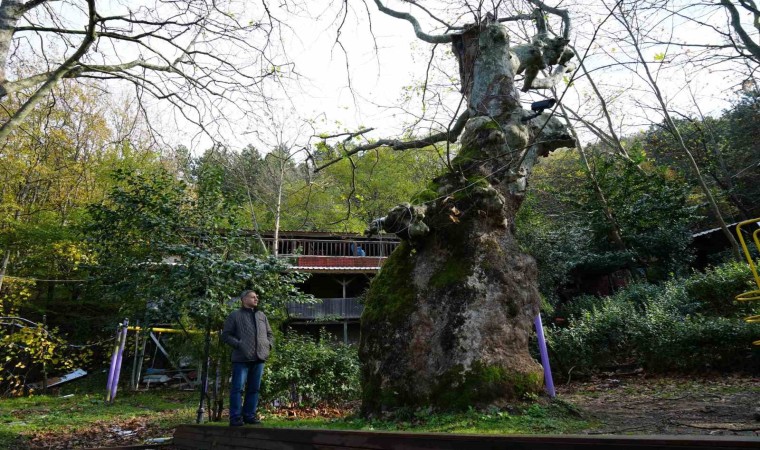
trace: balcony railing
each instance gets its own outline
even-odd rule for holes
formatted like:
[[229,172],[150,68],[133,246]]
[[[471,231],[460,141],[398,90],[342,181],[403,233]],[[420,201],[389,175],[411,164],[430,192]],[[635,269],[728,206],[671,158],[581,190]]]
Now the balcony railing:
[[[398,240],[341,240],[290,238],[280,238],[277,244],[279,256],[292,256],[296,255],[311,256],[355,256],[355,249],[358,244],[365,251],[365,256],[372,257],[388,257],[399,244]],[[263,240],[271,253],[274,253],[274,238],[265,237]],[[353,244],[353,252],[351,244]]]
[[313,320],[318,319],[338,319],[342,320],[349,319],[357,319],[361,317],[363,307],[358,298],[324,298],[318,303],[311,304],[291,303],[287,304],[288,316],[293,319]]

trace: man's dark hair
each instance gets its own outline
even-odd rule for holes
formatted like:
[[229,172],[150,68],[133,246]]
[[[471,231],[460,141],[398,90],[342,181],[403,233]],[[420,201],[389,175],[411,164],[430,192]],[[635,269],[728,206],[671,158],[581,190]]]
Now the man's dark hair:
[[250,290],[245,290],[240,294],[239,299],[242,303],[243,298],[249,294],[250,293],[256,293],[258,297],[259,293],[254,289],[248,289]]

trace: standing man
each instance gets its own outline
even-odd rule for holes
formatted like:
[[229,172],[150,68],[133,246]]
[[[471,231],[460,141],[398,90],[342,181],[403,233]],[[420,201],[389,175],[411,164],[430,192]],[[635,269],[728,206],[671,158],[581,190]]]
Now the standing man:
[[[251,290],[245,290],[240,296],[241,308],[231,313],[225,321],[222,333],[222,340],[232,347],[232,381],[230,389],[230,426],[240,426],[244,424],[256,424],[260,423],[256,416],[260,385],[265,361],[268,357],[273,346],[273,336],[271,328],[265,314],[258,310],[259,299],[257,293]],[[241,396],[245,384],[245,391],[244,401],[241,407]]]

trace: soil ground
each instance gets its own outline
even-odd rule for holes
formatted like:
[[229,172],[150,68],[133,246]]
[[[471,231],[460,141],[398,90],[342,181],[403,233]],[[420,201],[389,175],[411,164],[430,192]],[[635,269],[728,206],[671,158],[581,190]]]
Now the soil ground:
[[668,377],[648,378],[641,373],[630,377],[610,375],[583,382],[574,382],[557,387],[560,398],[578,408],[583,416],[600,425],[585,431],[590,434],[659,434],[674,435],[687,434],[760,436],[760,377],[742,376],[714,376],[698,379],[682,377]]

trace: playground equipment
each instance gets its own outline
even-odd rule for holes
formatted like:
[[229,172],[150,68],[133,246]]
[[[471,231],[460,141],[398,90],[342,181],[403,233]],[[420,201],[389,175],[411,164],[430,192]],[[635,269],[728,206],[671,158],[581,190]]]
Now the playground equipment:
[[[130,326],[127,318],[121,323],[116,327],[115,341],[112,352],[106,391],[106,401],[112,403],[116,396],[121,370],[124,352],[126,345],[128,331],[135,331],[135,342],[134,361],[132,371],[132,378],[130,384],[133,390],[139,385],[142,371],[142,366],[145,359],[145,350],[148,340],[152,340],[157,350],[162,353],[170,364],[174,364],[169,354],[160,341],[156,333],[172,333],[195,334],[202,332],[194,330],[182,330],[158,327],[148,327],[144,328],[139,326]],[[189,387],[194,385],[180,367],[175,367],[178,374]],[[140,333],[145,333],[140,346]]]
[[[736,227],[736,231],[746,258],[751,270],[758,289],[743,293],[736,296],[736,301],[755,301],[760,300],[760,278],[753,258],[745,241],[744,236],[742,231],[742,227],[753,224],[757,226],[760,224],[760,218],[740,222]],[[757,249],[760,251],[760,226],[752,234],[752,238]],[[748,323],[760,323],[760,315],[753,315],[743,319]],[[753,342],[754,345],[760,346],[760,339]]]
[[113,349],[107,384],[106,401],[110,403],[112,402],[116,395],[122,360],[123,353],[126,342],[128,325],[128,321],[126,318],[125,321],[117,326],[115,343]]

